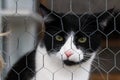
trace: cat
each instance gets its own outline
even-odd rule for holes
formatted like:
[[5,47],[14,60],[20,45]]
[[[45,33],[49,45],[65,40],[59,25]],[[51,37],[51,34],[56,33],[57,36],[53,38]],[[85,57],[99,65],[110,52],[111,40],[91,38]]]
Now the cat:
[[[76,15],[72,12],[66,14],[62,13],[58,13],[54,11],[52,11],[45,7],[44,5],[40,4],[40,8],[39,8],[41,15],[42,15],[45,27],[45,33],[44,37],[35,48],[22,57],[21,59],[16,62],[8,73],[8,74],[5,79],[6,80],[89,80],[90,72],[92,64],[93,61],[96,55],[99,50],[101,41],[101,37],[99,33],[97,31],[99,25],[99,30],[103,30],[108,27],[108,23],[109,25],[111,21],[111,16],[105,14],[104,16],[97,21],[96,16],[100,15],[103,12],[97,13],[93,14],[95,15],[89,14],[76,14]],[[112,14],[113,10],[108,10],[108,12]],[[79,20],[78,18],[79,16]]]

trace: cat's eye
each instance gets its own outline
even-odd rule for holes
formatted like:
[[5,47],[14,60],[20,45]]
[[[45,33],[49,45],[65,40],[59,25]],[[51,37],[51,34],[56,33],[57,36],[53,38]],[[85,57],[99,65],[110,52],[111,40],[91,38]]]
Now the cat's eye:
[[82,37],[78,39],[78,42],[81,43],[85,43],[87,41],[87,37]]
[[55,38],[56,40],[61,42],[62,40],[63,42],[63,37],[59,35],[55,36]]

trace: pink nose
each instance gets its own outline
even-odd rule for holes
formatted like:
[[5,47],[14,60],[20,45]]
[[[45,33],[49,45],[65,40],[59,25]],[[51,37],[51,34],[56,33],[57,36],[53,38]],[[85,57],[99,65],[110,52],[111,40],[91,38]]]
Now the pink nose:
[[67,57],[68,59],[73,53],[70,51],[66,51],[65,54]]

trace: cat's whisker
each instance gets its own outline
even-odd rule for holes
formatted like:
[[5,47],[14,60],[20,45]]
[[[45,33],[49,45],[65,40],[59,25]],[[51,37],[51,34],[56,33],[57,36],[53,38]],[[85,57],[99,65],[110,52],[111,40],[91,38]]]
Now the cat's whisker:
[[[98,67],[99,66],[97,66],[92,63],[90,64],[95,67],[99,72],[103,80],[105,80],[105,79],[102,72]],[[94,60],[92,61],[98,64],[98,62],[97,62]],[[83,66],[82,68],[87,71]],[[87,59],[86,57],[85,59]]]
[[[98,64],[102,67],[107,67],[105,65],[101,65],[101,64],[94,60],[93,61],[92,65],[93,64],[96,63],[94,64]],[[109,61],[106,63],[111,64],[113,63]]]
[[84,54],[84,56],[92,56],[92,54]]
[[[101,68],[102,67],[106,67],[105,64],[101,64],[101,63],[106,63],[110,65],[114,64],[110,61],[106,60],[104,61],[99,61]],[[105,61],[106,61],[107,62],[105,62]]]
[[[108,58],[104,58],[97,56],[93,59],[105,60],[106,61],[111,60],[113,59]],[[87,57],[91,57],[93,55],[91,54],[86,54],[83,56]]]
[[[98,63],[98,62],[94,60],[93,59],[93,63],[99,64]],[[101,64],[101,66],[105,67],[104,66],[104,65]],[[84,59],[88,59],[90,58],[86,58]]]
[[83,55],[86,57],[91,57],[93,55]]
[[98,70],[103,80],[105,80],[105,78],[101,70],[93,64],[90,65],[92,65]]
[[98,60],[102,62],[103,61],[108,63],[109,64],[114,64],[110,61],[114,59],[107,59],[99,57],[95,57],[94,59],[95,60],[93,61]]
[[93,64],[94,63],[98,64],[98,61],[97,63],[94,59],[92,64],[90,65],[94,66],[100,73],[100,74],[104,79],[105,80],[105,79],[102,72],[99,68],[99,67],[94,64]]
[[85,53],[85,55],[93,55],[91,54]]
[[94,59],[105,60],[103,61],[113,60],[111,59],[107,59],[99,57],[95,57]]
[[[106,67],[104,65],[100,64],[94,60],[93,61],[92,65],[94,62],[98,64],[102,67]],[[98,67],[98,69],[99,69],[99,68]]]
[[86,69],[82,66],[79,66],[87,72],[91,72],[90,71]]

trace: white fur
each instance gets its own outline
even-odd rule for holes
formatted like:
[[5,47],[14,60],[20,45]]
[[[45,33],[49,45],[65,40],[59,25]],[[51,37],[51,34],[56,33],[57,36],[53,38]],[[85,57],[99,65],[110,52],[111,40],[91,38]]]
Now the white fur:
[[73,42],[73,38],[75,38],[71,35],[66,42],[62,47],[59,52],[56,53],[52,55],[51,56],[47,54],[47,52],[45,48],[38,47],[36,55],[36,73],[35,80],[88,80],[89,78],[90,71],[92,62],[94,58],[96,53],[92,53],[92,57],[86,62],[82,63],[81,65],[67,66],[63,64],[63,60],[66,60],[67,58],[64,52],[68,50],[70,50],[74,53],[72,54],[74,55],[70,56],[69,60],[76,61],[76,62],[81,60],[85,57],[83,57],[84,52],[83,54],[82,50],[76,48],[76,47]]

